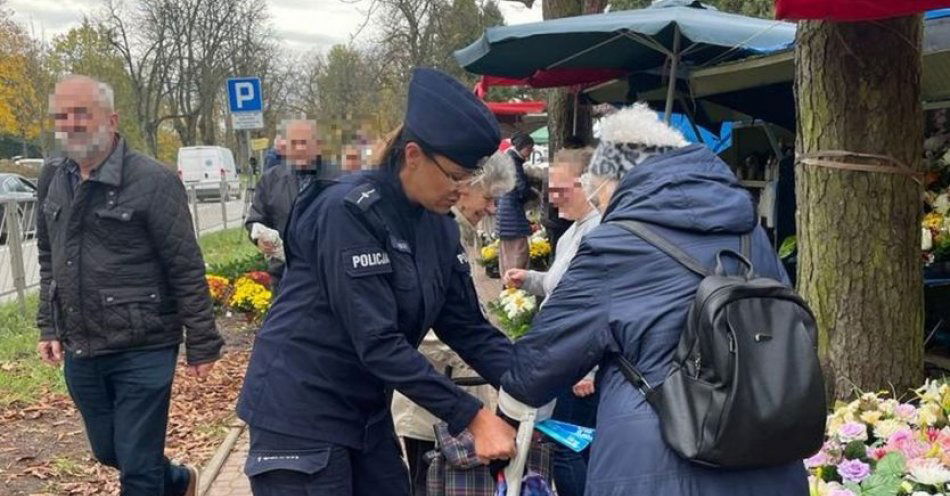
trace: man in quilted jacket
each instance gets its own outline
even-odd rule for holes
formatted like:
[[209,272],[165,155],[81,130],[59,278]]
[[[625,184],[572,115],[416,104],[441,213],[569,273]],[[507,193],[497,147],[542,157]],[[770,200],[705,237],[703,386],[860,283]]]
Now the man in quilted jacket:
[[86,76],[69,76],[58,83],[50,101],[56,136],[63,157],[48,160],[39,178],[37,236],[41,278],[40,305],[37,321],[40,330],[39,355],[50,364],[65,362],[64,373],[69,392],[83,418],[93,454],[99,462],[119,469],[123,496],[195,495],[198,473],[191,468],[173,464],[163,454],[173,376],[184,327],[187,363],[190,374],[206,377],[219,357],[223,341],[216,329],[202,258],[195,236],[183,185],[173,172],[153,159],[132,151],[117,132],[118,117],[114,109],[112,88]]

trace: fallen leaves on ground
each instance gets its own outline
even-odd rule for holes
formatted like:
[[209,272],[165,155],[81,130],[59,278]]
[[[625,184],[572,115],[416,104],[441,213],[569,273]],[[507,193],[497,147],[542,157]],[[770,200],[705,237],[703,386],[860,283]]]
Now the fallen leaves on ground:
[[[46,391],[38,402],[28,406],[14,405],[0,410],[0,462],[0,479],[8,489],[20,486],[27,492],[13,492],[35,496],[50,494],[70,496],[115,495],[119,493],[118,473],[113,469],[96,463],[90,455],[80,417],[68,396]],[[209,377],[202,379],[188,375],[184,363],[179,363],[173,388],[165,454],[173,460],[201,467],[207,462],[226,433],[232,421],[235,402],[240,390],[249,356],[249,351],[237,350],[228,353],[217,363]],[[38,492],[27,487],[40,487]]]

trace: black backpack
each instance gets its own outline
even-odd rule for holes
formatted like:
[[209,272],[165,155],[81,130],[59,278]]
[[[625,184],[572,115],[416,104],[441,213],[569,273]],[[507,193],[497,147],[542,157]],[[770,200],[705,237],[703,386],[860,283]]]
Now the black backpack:
[[[814,316],[801,297],[791,288],[776,280],[755,276],[749,257],[751,239],[748,234],[742,237],[742,255],[729,249],[718,252],[716,269],[711,271],[641,222],[613,221],[615,225],[624,228],[660,250],[702,278],[673,359],[671,370],[662,384],[654,386],[621,354],[616,355],[621,371],[629,381],[641,391],[659,416],[663,437],[668,446],[685,459],[710,467],[743,468],[771,466],[804,459],[818,451],[822,444],[827,413],[823,378],[817,354],[817,329]],[[727,275],[723,267],[724,256],[736,257],[745,273],[738,276]]]

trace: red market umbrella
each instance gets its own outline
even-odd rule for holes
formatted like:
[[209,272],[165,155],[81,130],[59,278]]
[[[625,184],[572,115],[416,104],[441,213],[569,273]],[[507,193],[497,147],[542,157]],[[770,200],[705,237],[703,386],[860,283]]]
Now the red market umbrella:
[[497,116],[518,115],[535,114],[542,113],[546,107],[546,102],[540,101],[530,101],[526,102],[485,102],[488,108]]
[[880,19],[910,15],[934,9],[950,6],[950,0],[776,0],[776,15],[777,19],[798,20],[859,21]]

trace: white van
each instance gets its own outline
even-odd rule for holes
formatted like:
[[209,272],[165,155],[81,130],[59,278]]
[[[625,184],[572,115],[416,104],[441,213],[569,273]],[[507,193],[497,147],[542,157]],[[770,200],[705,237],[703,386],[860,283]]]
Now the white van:
[[222,174],[227,185],[225,192],[226,200],[241,197],[241,188],[240,179],[236,170],[233,156],[230,149],[217,146],[194,146],[180,148],[178,152],[177,167],[179,176],[188,189],[194,184],[198,199],[220,198]]

